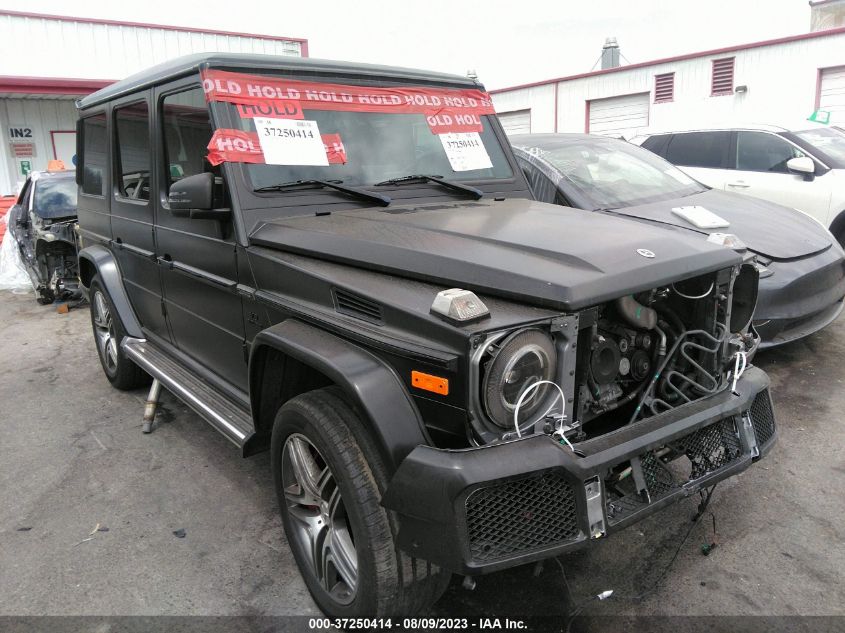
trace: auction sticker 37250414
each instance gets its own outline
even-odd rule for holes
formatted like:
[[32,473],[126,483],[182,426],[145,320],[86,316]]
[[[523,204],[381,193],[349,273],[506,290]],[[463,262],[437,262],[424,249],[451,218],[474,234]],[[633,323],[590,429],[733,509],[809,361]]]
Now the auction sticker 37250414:
[[492,163],[478,132],[465,132],[463,133],[444,133],[438,135],[449,160],[452,169],[457,172],[492,168]]
[[265,118],[255,117],[254,121],[258,135],[258,139],[267,164],[286,165],[303,165],[328,166],[329,164],[324,144],[319,131],[316,121],[291,119]]

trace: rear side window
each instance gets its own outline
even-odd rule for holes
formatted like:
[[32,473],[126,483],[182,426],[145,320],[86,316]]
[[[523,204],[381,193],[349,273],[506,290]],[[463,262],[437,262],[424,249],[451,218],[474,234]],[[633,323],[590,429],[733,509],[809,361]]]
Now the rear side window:
[[658,135],[650,136],[641,143],[641,147],[665,158],[666,151],[666,145],[671,135],[663,135]]
[[736,169],[740,170],[779,173],[789,173],[786,164],[791,158],[806,156],[799,149],[781,137],[764,132],[740,131],[737,136]]
[[116,109],[114,117],[116,130],[117,162],[117,185],[120,195],[137,200],[149,200],[150,194],[149,176],[150,168],[149,121],[149,108],[145,101]]
[[730,141],[730,132],[724,131],[717,132],[695,132],[673,135],[668,144],[665,155],[668,161],[676,165],[707,168],[723,168],[725,155]]
[[162,122],[164,137],[166,164],[165,172],[167,188],[174,182],[184,177],[201,173],[205,171],[213,171],[211,165],[206,161],[207,147],[212,135],[209,113],[203,91],[200,87],[183,92],[166,96],[162,103]]
[[103,196],[104,192],[103,176],[105,175],[107,150],[106,119],[105,114],[97,114],[83,120],[83,168],[81,189],[84,194]]

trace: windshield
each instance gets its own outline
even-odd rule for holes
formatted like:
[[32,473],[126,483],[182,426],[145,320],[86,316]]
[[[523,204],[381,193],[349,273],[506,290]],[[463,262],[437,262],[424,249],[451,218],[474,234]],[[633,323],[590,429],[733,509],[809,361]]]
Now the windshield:
[[[305,121],[313,121],[316,138],[335,137],[343,149],[344,156],[325,165],[247,165],[253,188],[304,179],[341,180],[344,184],[359,185],[372,185],[389,179],[415,174],[436,175],[448,180],[475,180],[510,177],[512,172],[498,141],[484,117],[484,130],[476,136],[489,160],[489,167],[463,170],[463,165],[451,162],[441,136],[433,134],[423,114],[393,114],[310,110],[304,109]],[[248,132],[256,132],[255,119],[240,119],[241,129]],[[265,137],[273,133],[273,128],[263,127]],[[276,128],[276,134],[285,132]]]
[[208,70],[203,76],[207,99],[222,102],[234,129],[217,129],[210,145],[209,159],[214,164],[225,161],[245,162],[253,190],[303,180],[341,181],[344,185],[371,187],[389,180],[412,175],[429,175],[452,181],[475,181],[512,178],[512,169],[491,125],[492,105],[487,94],[474,88],[461,89],[402,86],[357,86],[334,83],[311,83],[286,78]]
[[822,152],[840,163],[845,163],[845,135],[833,129],[821,128],[795,132],[796,135]]
[[646,150],[622,141],[594,137],[576,141],[523,148],[528,152],[550,163],[580,195],[592,204],[595,209],[614,209],[692,195],[707,190],[704,186],[696,182],[674,166]]
[[77,184],[73,178],[44,178],[36,181],[34,193],[33,210],[37,215],[44,219],[51,219],[77,216]]

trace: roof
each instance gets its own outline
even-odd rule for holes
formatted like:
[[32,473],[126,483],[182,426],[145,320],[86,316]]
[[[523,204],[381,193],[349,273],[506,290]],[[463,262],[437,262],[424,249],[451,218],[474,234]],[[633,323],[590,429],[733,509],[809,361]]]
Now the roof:
[[77,107],[84,109],[145,88],[195,73],[206,67],[237,69],[248,69],[257,71],[288,70],[305,73],[324,73],[366,77],[393,78],[481,87],[476,81],[464,76],[388,66],[345,62],[301,57],[217,52],[193,54],[177,58],[142,71],[110,85],[80,100]]
[[845,35],[845,26],[830,29],[744,44],[669,57],[612,68],[599,70],[502,88],[488,91],[491,95],[521,89],[546,85],[562,82],[620,72],[662,64],[718,55],[722,55],[750,49],[830,36]]
[[691,128],[679,129],[660,129],[649,131],[645,136],[652,136],[666,134],[702,131],[737,130],[743,130],[762,131],[776,133],[781,133],[795,131],[830,128],[831,126],[824,124],[807,120],[793,121],[794,125],[789,126],[757,123],[739,122],[725,122],[700,125]]
[[525,134],[511,135],[508,138],[512,145],[519,145],[533,143],[543,144],[575,142],[583,140],[599,138],[617,140],[612,137],[579,133],[537,133],[533,134]]
[[187,32],[270,40],[277,41],[284,41],[299,42],[301,46],[302,56],[308,57],[308,39],[271,35],[199,28],[190,26],[182,26],[114,20],[97,18],[68,16],[9,10],[2,9],[0,14],[5,16],[27,18],[31,18],[69,22],[75,22],[116,26],[156,29]]

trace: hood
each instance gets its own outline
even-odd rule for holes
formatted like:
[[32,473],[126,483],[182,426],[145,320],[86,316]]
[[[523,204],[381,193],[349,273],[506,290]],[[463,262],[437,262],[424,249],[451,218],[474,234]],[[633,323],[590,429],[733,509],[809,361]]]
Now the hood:
[[[767,257],[781,260],[805,257],[825,250],[832,245],[830,235],[815,220],[794,209],[754,197],[716,190],[710,190],[705,192],[671,200],[617,209],[612,213],[666,223],[706,235],[712,232],[732,233],[738,236],[752,251]],[[708,230],[698,228],[672,212],[672,207],[700,205],[730,223],[729,227]]]
[[[521,199],[450,204],[398,205],[382,209],[360,209],[324,215],[280,219],[262,224],[251,234],[249,243],[437,283],[445,288],[459,287],[563,310],[574,310],[739,263],[742,259],[734,251],[708,243],[697,235],[686,236],[674,230],[609,215]],[[638,250],[654,253],[653,258],[638,254]]]

